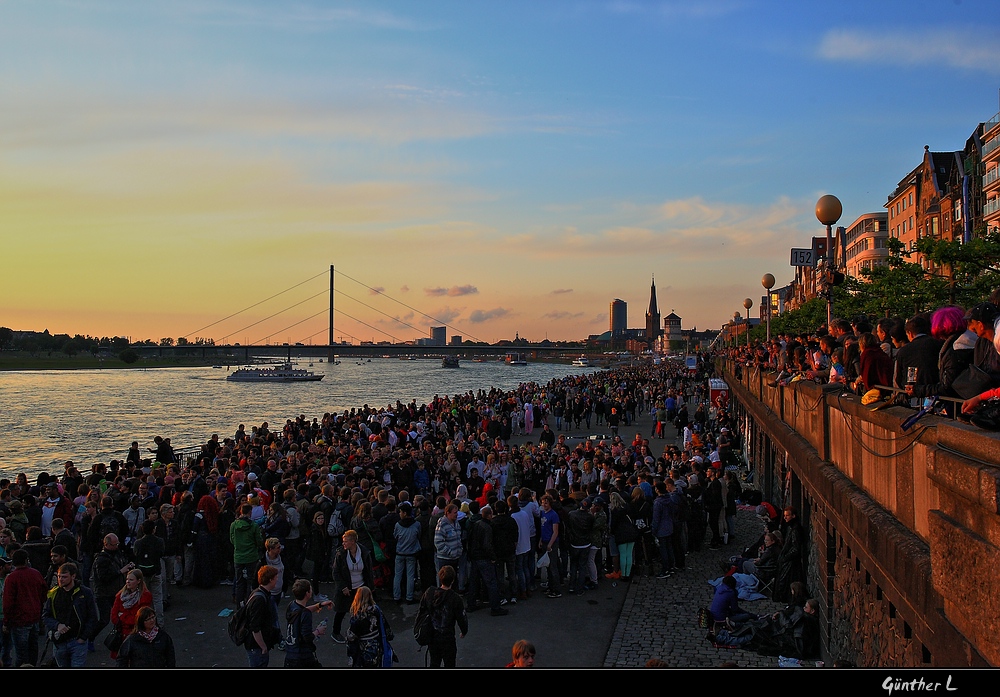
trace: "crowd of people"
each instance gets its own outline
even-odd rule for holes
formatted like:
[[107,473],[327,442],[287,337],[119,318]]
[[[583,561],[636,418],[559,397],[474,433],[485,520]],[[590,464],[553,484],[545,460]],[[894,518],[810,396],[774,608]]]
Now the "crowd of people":
[[[315,640],[328,634],[325,621],[313,627],[311,614],[332,609],[331,639],[345,645],[355,666],[392,665],[392,631],[377,601],[425,605],[440,626],[427,650],[434,665],[455,665],[455,630],[468,631],[465,613],[489,606],[489,614],[500,618],[520,603],[590,592],[606,582],[628,581],[643,570],[663,580],[686,569],[686,555],[735,543],[736,506],[741,499],[739,434],[723,403],[708,402],[707,379],[715,369],[706,355],[694,372],[675,364],[629,366],[503,390],[493,389],[417,402],[290,419],[280,427],[239,425],[232,437],[211,436],[196,455],[174,463],[169,438],[159,438],[146,454],[134,442],[123,460],[93,465],[85,476],[69,461],[60,475],[41,473],[32,485],[24,474],[0,482],[0,574],[3,585],[3,665],[36,664],[40,622],[52,632],[58,665],[81,665],[105,626],[118,636],[108,645],[119,665],[174,665],[174,645],[162,626],[172,586],[231,587],[234,608],[246,604],[252,629],[244,643],[249,666],[267,666],[272,649],[284,650],[286,666],[316,666]],[[775,566],[776,598],[783,598],[792,582],[803,581],[804,537],[791,512]],[[630,431],[640,413],[652,416],[650,434]],[[573,438],[596,431],[609,432],[604,438]],[[284,618],[277,608],[288,599]]]
[[943,306],[931,312],[917,314],[908,319],[884,318],[874,321],[862,317],[854,320],[836,319],[812,334],[781,334],[768,341],[731,349],[729,354],[742,365],[754,365],[778,372],[770,386],[788,384],[802,379],[843,385],[844,389],[864,395],[866,404],[888,398],[893,403],[917,407],[929,400],[941,400],[939,409],[951,416],[966,419],[986,430],[1000,430],[1000,298],[1000,288],[988,300],[966,310],[954,305]]

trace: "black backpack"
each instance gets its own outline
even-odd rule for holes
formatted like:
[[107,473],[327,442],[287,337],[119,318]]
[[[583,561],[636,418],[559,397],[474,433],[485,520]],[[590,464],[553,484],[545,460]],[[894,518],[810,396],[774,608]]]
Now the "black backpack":
[[434,641],[438,633],[437,627],[441,624],[443,603],[435,604],[439,597],[444,592],[440,589],[434,589],[426,593],[419,607],[414,624],[414,638],[419,646],[428,646]]
[[239,605],[237,609],[230,617],[227,628],[231,640],[237,645],[243,645],[250,637],[251,633],[248,626],[248,608],[254,597],[260,595],[260,590],[255,590],[245,602]]

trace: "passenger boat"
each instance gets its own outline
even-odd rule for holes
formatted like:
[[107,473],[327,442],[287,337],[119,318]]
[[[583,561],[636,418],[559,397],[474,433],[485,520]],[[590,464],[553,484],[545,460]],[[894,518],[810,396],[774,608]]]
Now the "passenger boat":
[[583,355],[580,356],[572,361],[571,365],[578,367],[590,367],[591,364],[589,358]]
[[294,368],[291,363],[286,363],[271,367],[249,367],[238,369],[227,376],[227,381],[246,382],[306,382],[323,380],[324,375],[302,369]]
[[526,354],[520,353],[508,353],[505,360],[506,364],[512,366],[527,366]]
[[442,359],[442,368],[460,368],[460,360],[458,356],[444,356]]

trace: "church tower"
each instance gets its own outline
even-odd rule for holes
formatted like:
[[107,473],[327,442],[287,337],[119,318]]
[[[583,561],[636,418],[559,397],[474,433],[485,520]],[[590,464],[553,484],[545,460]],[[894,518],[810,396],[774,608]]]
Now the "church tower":
[[651,279],[651,286],[649,306],[645,317],[646,321],[645,328],[645,339],[649,342],[653,342],[661,335],[660,322],[660,315],[657,305],[655,283],[655,279]]

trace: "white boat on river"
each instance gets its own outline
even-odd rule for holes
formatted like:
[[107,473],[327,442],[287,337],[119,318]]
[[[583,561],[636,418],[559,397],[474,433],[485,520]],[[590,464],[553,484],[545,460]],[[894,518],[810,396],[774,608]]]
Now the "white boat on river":
[[324,375],[302,369],[294,368],[291,363],[286,363],[273,367],[250,367],[238,369],[226,377],[227,381],[244,382],[307,382],[323,380]]

